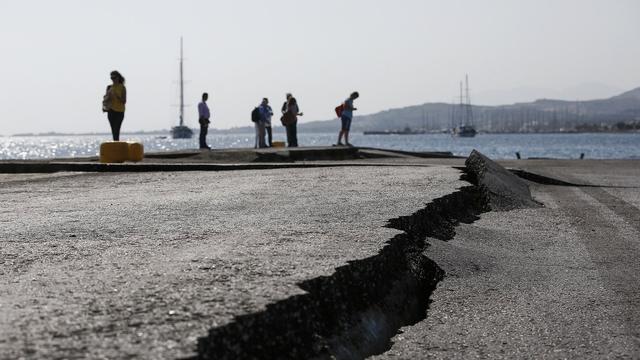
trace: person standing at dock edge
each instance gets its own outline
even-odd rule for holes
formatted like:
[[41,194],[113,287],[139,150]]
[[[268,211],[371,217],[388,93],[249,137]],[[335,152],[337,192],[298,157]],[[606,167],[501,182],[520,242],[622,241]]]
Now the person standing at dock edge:
[[210,123],[210,111],[208,106],[206,102],[208,99],[208,93],[202,93],[202,101],[198,104],[199,122],[200,126],[199,147],[201,149],[210,149],[206,142],[206,138],[208,131],[208,127]]
[[119,72],[114,70],[109,74],[113,84],[107,87],[107,90],[103,100],[103,111],[106,110],[112,133],[113,139],[115,141],[119,141],[120,130],[124,118],[125,106],[127,98],[126,89],[124,85],[125,79]]
[[262,115],[262,118],[264,122],[264,125],[267,137],[268,137],[266,143],[264,139],[265,133],[263,136],[262,143],[267,147],[272,147],[272,137],[271,120],[273,115],[273,111],[269,104],[268,98],[263,98],[262,102],[259,108]]
[[354,92],[343,102],[343,110],[341,116],[341,129],[338,136],[338,140],[337,145],[342,145],[341,141],[343,134],[345,139],[345,143],[348,147],[353,145],[349,141],[349,133],[352,120],[353,116],[353,111],[358,110],[353,106],[353,101],[359,97],[359,92]]
[[286,94],[287,101],[283,104],[282,109],[283,115],[281,119],[283,124],[286,128],[287,139],[288,147],[298,147],[297,134],[297,116],[303,116],[303,113],[299,111],[299,107],[295,98],[289,93]]
[[263,98],[259,106],[255,107],[251,114],[252,120],[254,122],[255,130],[255,143],[254,148],[266,148],[265,139],[265,130],[266,118],[267,114],[265,112],[265,102],[266,98]]
[[282,115],[281,120],[282,124],[285,128],[287,131],[286,130],[287,139],[287,143],[289,143],[289,131],[288,131],[285,119],[285,115],[287,112],[287,108],[289,99],[293,96],[292,95],[291,93],[287,93],[286,95],[286,99],[282,106],[281,111]]
[[261,107],[263,108],[263,112],[265,117],[265,127],[267,138],[267,139],[266,143],[267,147],[272,147],[272,127],[271,122],[273,114],[273,111],[269,104],[268,99],[269,98],[264,98]]

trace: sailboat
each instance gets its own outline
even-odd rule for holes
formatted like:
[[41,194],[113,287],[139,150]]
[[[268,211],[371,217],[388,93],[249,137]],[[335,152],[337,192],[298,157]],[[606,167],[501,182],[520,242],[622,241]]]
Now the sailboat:
[[179,109],[180,107],[179,118],[179,125],[171,128],[171,134],[173,139],[190,139],[193,135],[193,131],[188,126],[184,125],[184,92],[183,69],[183,42],[181,37],[180,42],[180,61],[179,65],[180,85],[180,102]]
[[468,75],[465,76],[466,94],[466,100],[463,94],[462,81],[460,84],[460,104],[459,106],[460,110],[458,115],[458,127],[454,128],[453,135],[461,137],[474,137],[478,133],[473,125],[473,114],[470,99],[469,92],[468,79]]

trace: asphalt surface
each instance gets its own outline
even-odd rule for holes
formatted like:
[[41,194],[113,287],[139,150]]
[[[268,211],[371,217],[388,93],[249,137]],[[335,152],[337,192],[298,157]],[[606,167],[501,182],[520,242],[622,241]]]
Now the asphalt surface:
[[412,214],[429,202],[468,184],[459,180],[460,171],[449,167],[414,167],[367,167],[214,172],[175,172],[29,175],[7,174],[0,177],[0,240],[0,358],[176,358],[193,355],[198,337],[205,336],[210,328],[228,323],[237,315],[255,313],[269,304],[303,292],[296,284],[304,280],[332,274],[335,268],[353,260],[375,255],[398,230],[382,227],[390,218]]
[[[383,226],[389,219],[414,213],[432,200],[452,193],[469,184],[459,180],[464,159],[425,159],[412,157],[349,160],[359,166],[348,167],[283,169],[200,172],[0,174],[0,358],[176,358],[193,355],[198,337],[233,320],[234,316],[262,311],[266,305],[303,293],[297,283],[329,274],[349,261],[374,256],[397,231]],[[428,239],[426,255],[447,273],[433,293],[426,319],[403,329],[394,339],[390,349],[376,358],[412,359],[421,358],[640,358],[640,165],[640,161],[592,160],[524,160],[499,162],[505,166],[589,187],[559,186],[530,183],[532,195],[545,207],[483,213],[474,223],[458,225],[453,240]]]
[[619,187],[573,187],[532,184],[533,197],[546,206],[541,208],[485,213],[476,223],[459,225],[456,237],[448,242],[430,239],[431,247],[424,253],[445,270],[446,274],[434,292],[427,317],[423,322],[404,328],[393,340],[395,345],[377,359],[455,358],[539,358],[562,359],[640,358],[640,161],[533,161],[506,162],[510,166],[576,183],[593,184]]

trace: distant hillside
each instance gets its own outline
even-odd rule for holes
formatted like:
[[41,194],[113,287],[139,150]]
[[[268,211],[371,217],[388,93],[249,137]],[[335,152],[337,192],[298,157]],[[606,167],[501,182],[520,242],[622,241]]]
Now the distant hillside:
[[[584,101],[571,101],[547,99],[541,99],[533,102],[499,106],[489,106],[473,105],[472,110],[475,120],[474,124],[479,131],[494,132],[527,132],[570,131],[585,126],[640,122],[640,88],[635,89],[607,99]],[[459,105],[443,103],[427,103],[425,104],[388,110],[373,114],[355,117],[352,127],[352,131],[387,130],[396,130],[408,127],[415,129],[424,129],[428,131],[443,131],[457,124],[460,111]],[[339,119],[299,124],[300,131],[317,132],[332,132],[339,128]]]

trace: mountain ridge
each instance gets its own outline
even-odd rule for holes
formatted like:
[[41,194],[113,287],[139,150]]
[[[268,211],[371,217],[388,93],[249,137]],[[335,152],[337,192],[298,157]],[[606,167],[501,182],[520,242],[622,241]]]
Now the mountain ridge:
[[[528,102],[516,103],[508,105],[471,105],[474,115],[476,128],[481,131],[557,131],[584,125],[605,124],[640,121],[640,86],[617,95],[603,99],[576,101],[543,98]],[[356,116],[352,126],[352,131],[393,130],[408,128],[430,131],[444,131],[457,125],[460,111],[460,105],[442,102],[435,102],[390,109],[371,114]],[[300,131],[335,131],[339,125],[339,119],[322,120],[299,124]]]

